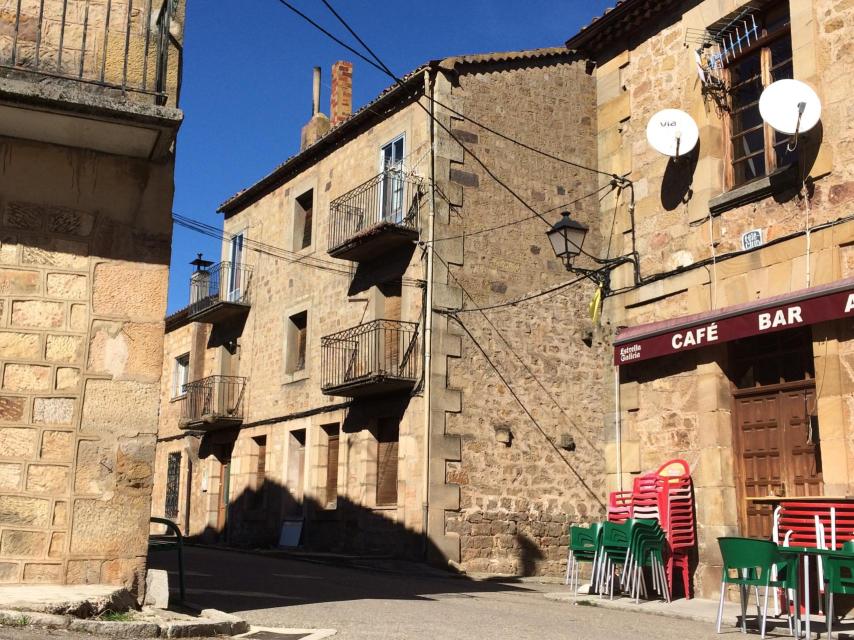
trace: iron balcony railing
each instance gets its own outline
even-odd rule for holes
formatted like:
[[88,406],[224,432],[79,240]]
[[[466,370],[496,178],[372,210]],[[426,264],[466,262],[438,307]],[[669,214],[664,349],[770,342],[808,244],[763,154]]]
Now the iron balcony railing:
[[231,422],[240,422],[243,418],[243,400],[246,378],[233,376],[214,375],[191,382],[184,385],[185,395],[183,399],[182,414],[182,422],[186,424],[193,424],[206,423],[213,424],[224,421]]
[[0,3],[0,68],[46,76],[66,78],[134,93],[158,105],[166,104],[171,22],[178,0],[6,0]]
[[422,182],[420,178],[399,168],[389,168],[385,171],[331,202],[330,207],[329,251],[332,252],[381,225],[391,225],[419,232],[419,211],[424,195]]
[[418,323],[390,320],[376,320],[321,338],[321,384],[323,391],[345,386],[355,386],[361,383],[369,384],[385,380],[415,381],[419,374],[420,353]]
[[252,268],[242,263],[222,262],[207,269],[201,269],[191,275],[190,303],[188,311],[188,316],[195,316],[221,303],[229,303],[249,306],[250,302],[250,292],[252,273]]

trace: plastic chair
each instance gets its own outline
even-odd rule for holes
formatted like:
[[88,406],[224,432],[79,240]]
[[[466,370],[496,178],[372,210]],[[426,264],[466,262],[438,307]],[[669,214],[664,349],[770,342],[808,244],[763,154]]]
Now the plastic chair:
[[[718,540],[723,562],[721,593],[716,628],[717,633],[720,633],[725,593],[727,584],[738,585],[740,590],[742,615],[742,632],[746,634],[746,624],[748,587],[752,586],[757,589],[757,607],[761,623],[761,637],[765,638],[769,588],[795,589],[797,580],[797,558],[783,555],[773,541],[734,537],[720,537]],[[759,612],[758,587],[764,587],[764,608]],[[771,577],[776,566],[776,579]],[[790,617],[789,628],[793,630],[792,622]]]
[[664,554],[666,547],[666,537],[664,532],[655,520],[634,520],[632,532],[630,549],[624,567],[625,585],[620,585],[629,591],[629,595],[639,600],[641,593],[646,597],[646,587],[643,569],[648,566],[651,571],[653,589],[664,596],[665,600],[669,603],[670,597],[665,570]]
[[842,552],[850,555],[850,557],[838,556],[825,556],[824,561],[825,611],[828,640],[832,640],[833,606],[833,594],[848,595],[854,595],[854,542],[849,541],[843,544]]
[[570,527],[568,558],[565,584],[573,586],[577,597],[580,584],[580,562],[588,562],[595,566],[601,530],[600,523],[594,523],[588,527],[574,526]]
[[601,596],[607,592],[613,600],[616,571],[617,566],[624,566],[630,549],[632,530],[634,521],[630,519],[622,523],[616,523],[606,522],[602,523],[601,543],[597,556],[597,569],[598,573],[597,588]]

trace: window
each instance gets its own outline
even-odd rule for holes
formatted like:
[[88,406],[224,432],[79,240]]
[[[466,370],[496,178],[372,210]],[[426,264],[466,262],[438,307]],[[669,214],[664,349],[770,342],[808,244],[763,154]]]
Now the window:
[[329,424],[322,427],[327,436],[326,467],[325,496],[325,504],[327,508],[336,508],[338,490],[338,471],[339,449],[339,441],[340,437],[338,424]]
[[402,135],[381,148],[381,170],[383,174],[383,179],[381,189],[381,216],[383,220],[399,223],[403,222],[404,204],[404,175],[403,171],[404,153],[404,136]]
[[172,519],[176,519],[178,515],[181,459],[181,452],[173,452],[168,455],[166,492],[164,511],[165,518]]
[[399,432],[399,420],[392,418],[381,418],[378,425],[377,450],[377,477],[376,500],[377,506],[392,506],[397,504],[398,498],[398,454]]
[[266,448],[267,440],[266,436],[258,436],[252,438],[254,444],[256,459],[254,478],[254,491],[251,495],[249,509],[261,509],[264,505],[264,501],[265,493],[264,489],[266,472]]
[[289,317],[287,323],[287,338],[286,373],[290,374],[305,370],[306,364],[308,311],[303,311]]
[[762,120],[759,110],[759,99],[763,89],[774,81],[793,77],[792,52],[788,3],[780,2],[767,11],[755,14],[759,30],[759,39],[751,46],[747,47],[727,65],[728,80],[730,88],[729,97],[729,187],[736,187],[766,175],[797,161],[797,151],[791,152],[786,149],[790,137],[776,132]]
[[309,247],[312,243],[313,205],[313,191],[311,189],[295,199],[294,221],[293,228],[294,251],[298,251]]
[[188,382],[189,370],[189,353],[176,357],[175,359],[172,383],[172,397],[175,398],[186,394],[185,386]]

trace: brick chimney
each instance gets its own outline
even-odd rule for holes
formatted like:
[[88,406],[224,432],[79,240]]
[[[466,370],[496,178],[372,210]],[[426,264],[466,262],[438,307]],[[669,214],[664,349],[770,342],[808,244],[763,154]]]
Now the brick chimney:
[[301,129],[301,138],[300,151],[312,145],[329,131],[330,127],[330,122],[326,115],[319,111],[321,76],[321,71],[320,67],[314,67],[313,71],[312,92],[312,115],[310,121]]
[[333,127],[339,124],[348,118],[352,113],[352,74],[353,66],[351,62],[343,61],[338,61],[332,65],[332,71],[330,105],[330,120]]

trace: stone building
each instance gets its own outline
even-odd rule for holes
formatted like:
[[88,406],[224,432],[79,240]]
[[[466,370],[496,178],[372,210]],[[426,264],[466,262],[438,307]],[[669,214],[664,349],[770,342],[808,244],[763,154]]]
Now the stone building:
[[[718,594],[721,568],[716,537],[726,535],[768,536],[774,503],[791,496],[848,496],[854,492],[854,325],[852,321],[854,282],[854,133],[849,83],[854,67],[854,4],[836,0],[777,0],[746,2],[731,0],[626,0],[568,40],[567,46],[589,61],[596,88],[599,169],[628,176],[633,185],[601,201],[599,232],[615,231],[612,255],[636,255],[637,263],[614,268],[602,319],[616,329],[614,361],[619,367],[619,412],[606,446],[608,489],[630,488],[633,473],[651,470],[669,458],[685,458],[694,469],[699,545],[694,584],[698,595]],[[823,102],[820,125],[798,137],[797,146],[762,120],[757,102],[764,87],[784,77],[803,81],[813,88]],[[665,108],[682,109],[699,125],[699,146],[679,160],[667,159],[648,146],[645,133],[652,115]]]
[[[281,534],[312,549],[427,557],[470,571],[511,574],[560,573],[564,567],[567,522],[601,517],[605,495],[601,424],[609,410],[608,341],[591,327],[587,313],[593,285],[554,290],[568,279],[544,235],[564,204],[598,188],[596,174],[577,165],[596,165],[595,81],[571,52],[557,48],[448,58],[420,67],[351,115],[352,65],[337,62],[333,68],[331,117],[319,113],[319,79],[316,75],[313,116],[302,132],[303,149],[263,179],[222,204],[225,236],[220,265],[196,260],[188,307],[167,319],[153,514],[174,518],[191,535],[238,545],[275,545]],[[596,199],[587,198],[572,206],[582,219],[595,228]],[[546,158],[512,139],[571,161]],[[544,294],[511,306],[508,301],[539,291]],[[596,251],[601,239],[597,228],[587,240]],[[537,219],[527,202],[548,220]]]
[[134,3],[124,0],[76,1],[1,0],[0,9],[0,363],[0,583],[108,583],[138,590],[145,571],[170,247],[175,137],[183,115],[177,108],[184,1],[174,0]]

